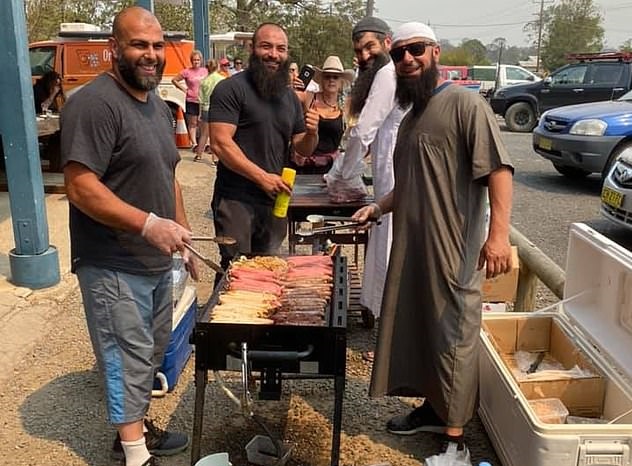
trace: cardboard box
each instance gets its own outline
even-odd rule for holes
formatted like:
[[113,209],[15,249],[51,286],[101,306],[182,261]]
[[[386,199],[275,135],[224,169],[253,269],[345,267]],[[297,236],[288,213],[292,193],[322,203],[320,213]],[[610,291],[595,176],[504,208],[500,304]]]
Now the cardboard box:
[[507,273],[491,279],[484,280],[482,287],[482,296],[483,302],[512,302],[515,300],[518,282],[519,270],[519,263],[518,250],[516,246],[512,246],[512,269]]
[[572,414],[577,416],[598,417],[602,415],[605,386],[605,380],[587,356],[578,348],[552,317],[514,317],[509,314],[505,319],[484,320],[483,328],[494,347],[513,376],[518,368],[514,356],[517,351],[538,352],[545,352],[547,357],[560,362],[568,370],[576,366],[595,375],[591,377],[577,378],[554,377],[544,380],[521,380],[514,378],[527,400],[550,398],[559,398]]

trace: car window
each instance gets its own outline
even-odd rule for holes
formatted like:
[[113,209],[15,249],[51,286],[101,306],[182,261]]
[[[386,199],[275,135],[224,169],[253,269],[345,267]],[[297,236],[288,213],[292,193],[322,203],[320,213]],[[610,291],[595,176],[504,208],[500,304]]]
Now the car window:
[[529,80],[529,79],[531,75],[527,72],[526,71],[519,68],[509,67],[506,68],[506,73],[507,79],[512,80]]
[[54,69],[56,47],[36,47],[29,49],[29,56],[31,72],[31,76],[40,76]]
[[588,83],[593,84],[612,85],[616,85],[620,80],[624,67],[617,63],[593,63],[590,68],[590,78]]
[[551,75],[551,85],[572,85],[583,84],[587,69],[587,65],[583,64],[577,64],[579,65],[569,66],[564,68],[556,73]]
[[468,73],[468,77],[473,80],[488,81],[496,81],[496,67],[471,67]]

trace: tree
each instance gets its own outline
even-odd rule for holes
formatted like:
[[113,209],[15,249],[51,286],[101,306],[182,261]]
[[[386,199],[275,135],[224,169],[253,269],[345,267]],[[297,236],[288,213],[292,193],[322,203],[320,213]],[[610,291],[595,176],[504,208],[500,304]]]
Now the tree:
[[84,22],[97,25],[105,29],[109,29],[115,14],[123,8],[133,4],[134,0],[25,0],[28,36],[29,42],[49,39],[55,37],[59,31],[61,22]]
[[632,39],[627,39],[619,48],[620,51],[625,52],[632,52]]
[[468,66],[473,65],[487,65],[491,62],[486,58],[487,49],[478,39],[465,39],[460,46],[447,48],[442,47],[440,62],[444,65],[464,65]]
[[[548,7],[544,10],[542,20],[543,28],[541,46],[541,62],[545,69],[553,70],[567,63],[566,54],[573,52],[599,52],[603,45],[604,30],[601,25],[603,19],[598,9],[591,0],[562,0],[558,3]],[[529,33],[532,39],[537,36],[537,32],[539,25],[539,19],[526,24],[524,30]]]
[[483,43],[476,39],[464,39],[461,45],[461,47],[467,54],[471,56],[475,64],[480,64],[484,65],[489,63],[486,56],[487,50]]

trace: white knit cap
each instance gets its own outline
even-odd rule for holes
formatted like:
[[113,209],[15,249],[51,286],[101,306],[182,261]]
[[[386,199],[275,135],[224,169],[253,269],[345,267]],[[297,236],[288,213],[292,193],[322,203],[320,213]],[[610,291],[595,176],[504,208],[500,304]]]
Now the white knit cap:
[[393,43],[414,38],[426,38],[436,43],[438,42],[435,34],[429,26],[423,23],[417,22],[409,22],[401,25],[395,30],[392,39]]

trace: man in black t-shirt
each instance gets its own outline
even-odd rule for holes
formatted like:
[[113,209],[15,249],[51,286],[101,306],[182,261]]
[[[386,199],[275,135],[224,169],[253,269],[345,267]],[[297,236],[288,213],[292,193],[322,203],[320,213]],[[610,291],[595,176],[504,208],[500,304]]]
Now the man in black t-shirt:
[[290,188],[280,177],[283,166],[289,162],[289,145],[302,154],[311,154],[318,143],[318,114],[313,110],[308,111],[304,118],[300,102],[288,84],[288,38],[282,27],[272,23],[264,23],[257,28],[253,37],[253,49],[247,70],[219,83],[211,96],[209,115],[211,149],[220,159],[212,204],[216,234],[234,237],[237,241],[236,246],[220,246],[223,267],[238,252],[274,253],[279,248],[287,230],[286,220],[272,216],[272,208],[275,196],[282,192],[291,193]]
[[[159,431],[145,416],[148,412],[155,375],[160,366],[171,335],[173,306],[172,253],[180,251],[187,262],[188,251],[185,246],[191,239],[180,188],[175,177],[175,168],[180,159],[174,142],[170,110],[154,91],[160,82],[165,63],[165,42],[160,24],[150,12],[140,7],[132,7],[119,12],[114,21],[110,47],[113,68],[85,86],[69,99],[61,116],[61,146],[66,189],[70,205],[70,225],[72,269],[77,275],[82,295],[87,324],[100,374],[103,378],[108,419],[118,429],[111,456],[125,459],[125,466],[154,466],[158,464],[155,456],[173,455],[185,449],[190,441],[185,433]],[[193,261],[186,264],[194,279],[197,273]]]

